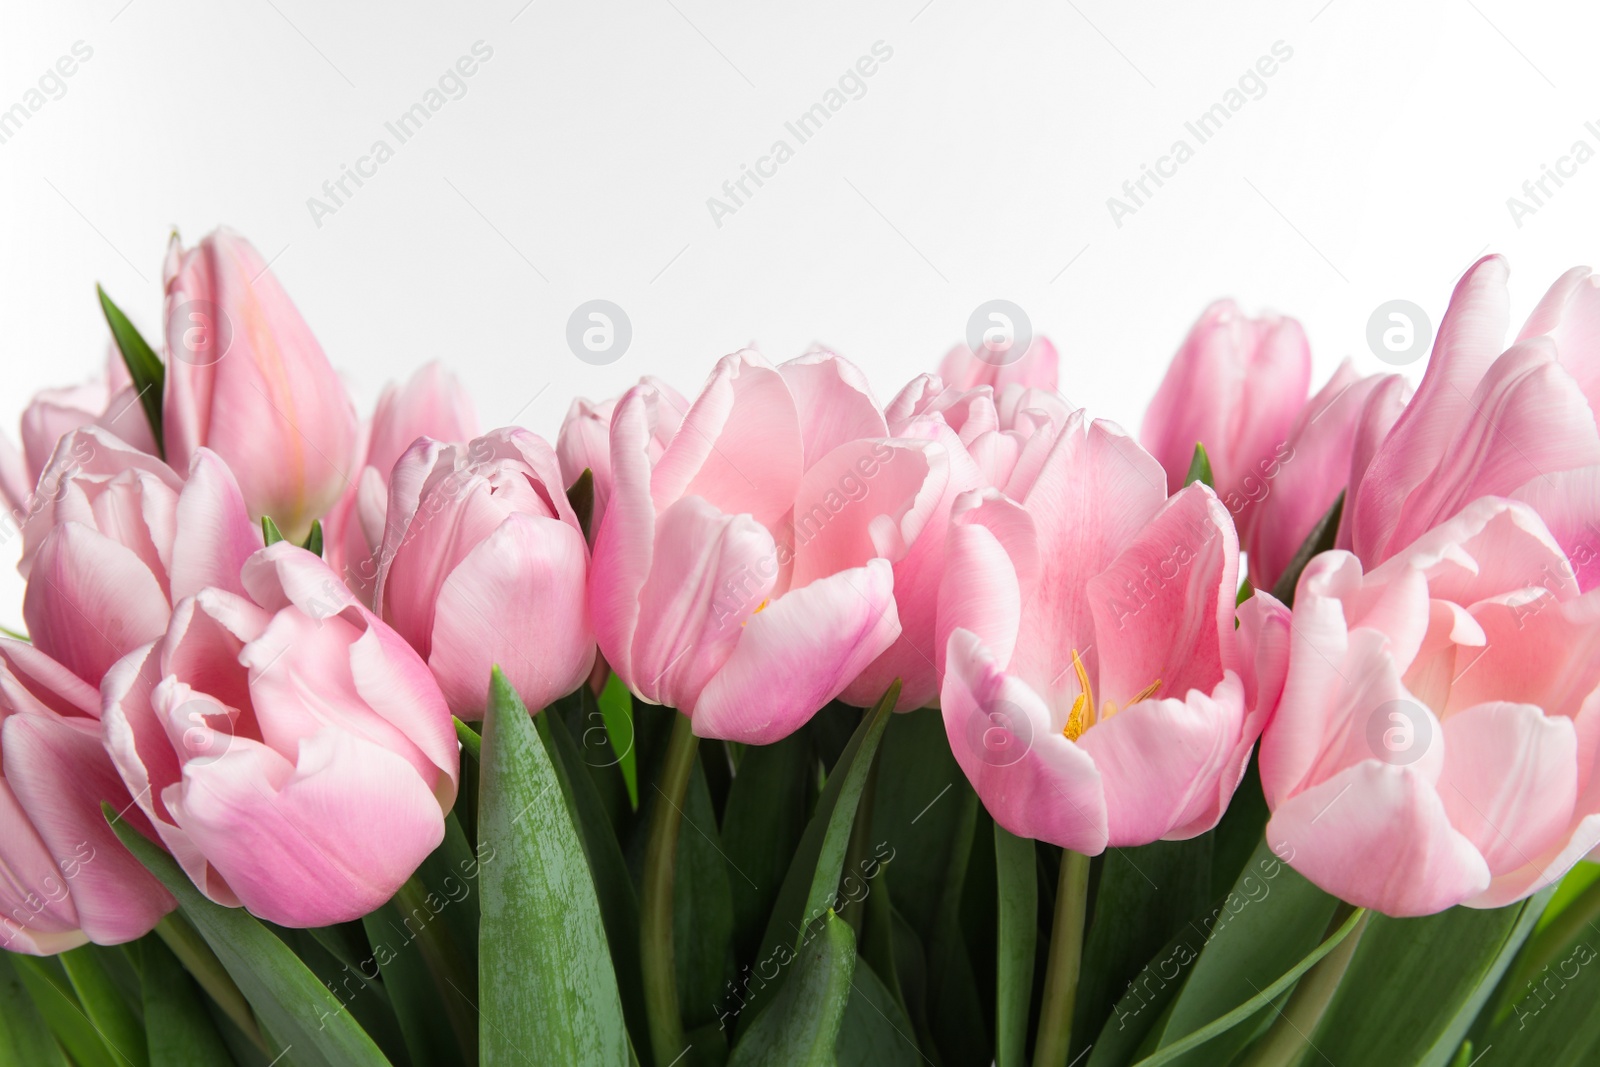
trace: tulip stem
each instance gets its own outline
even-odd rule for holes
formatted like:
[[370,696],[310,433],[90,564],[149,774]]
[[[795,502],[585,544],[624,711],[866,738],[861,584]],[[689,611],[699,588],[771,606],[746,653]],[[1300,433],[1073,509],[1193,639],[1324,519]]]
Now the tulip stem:
[[652,811],[644,865],[640,922],[641,966],[652,1050],[656,1064],[672,1064],[684,1051],[685,1041],[677,988],[673,937],[675,868],[682,813],[698,743],[688,716],[674,713],[674,723],[656,789],[659,795]]
[[[1347,970],[1371,916],[1367,913],[1363,915],[1352,931],[1330,952],[1301,977],[1285,1005],[1268,1031],[1256,1044],[1245,1063],[1246,1067],[1286,1067],[1300,1062],[1319,1023]],[[1344,924],[1354,909],[1346,905],[1337,909],[1328,928],[1330,934]]]
[[1048,959],[1033,1061],[1035,1067],[1055,1067],[1066,1062],[1071,1043],[1072,1022],[1082,962],[1082,944],[1087,905],[1090,858],[1071,850],[1063,850],[1061,861]]

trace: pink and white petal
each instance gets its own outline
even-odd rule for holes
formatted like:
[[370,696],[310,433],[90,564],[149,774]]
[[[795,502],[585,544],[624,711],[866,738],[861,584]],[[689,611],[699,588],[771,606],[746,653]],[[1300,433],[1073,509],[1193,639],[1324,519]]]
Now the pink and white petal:
[[959,628],[973,633],[999,665],[1006,670],[1013,654],[1021,625],[1023,600],[1040,570],[1032,519],[1027,510],[994,490],[966,493],[956,501],[947,535],[945,563],[940,585],[936,622],[936,668],[942,677],[950,635]]
[[184,828],[241,903],[258,917],[294,928],[313,928],[360,918],[386,902],[444,837],[443,815],[433,794],[402,757],[336,729],[328,729],[304,741],[293,766],[266,747],[239,739],[216,761],[186,767],[181,798],[170,802]]
[[1591,408],[1600,412],[1600,280],[1586,267],[1576,267],[1565,273],[1552,287],[1531,315],[1518,340],[1544,334],[1555,341],[1562,364],[1577,380]]
[[[491,668],[498,664],[530,710],[538,710],[578,688],[589,673],[594,661],[594,642],[586,598],[587,550],[581,532],[559,520],[513,513],[457,566],[441,587],[429,663],[452,712],[465,720],[483,717]],[[441,728],[449,730],[448,719],[440,719]]]
[[865,377],[855,365],[826,350],[817,350],[779,365],[778,369],[793,396],[798,415],[807,469],[840,445],[863,438],[883,438],[890,434],[884,416],[878,408]]
[[887,560],[875,559],[861,567],[836,573],[776,598],[766,609],[749,618],[731,656],[705,687],[689,711],[697,735],[754,744],[770,744],[793,733],[891,645],[901,630],[893,596],[893,571]]
[[1550,473],[1534,478],[1511,493],[1512,498],[1527,503],[1542,519],[1570,563],[1579,589],[1587,591],[1600,586],[1600,464],[1577,469]]
[[1350,546],[1368,564],[1380,563],[1399,545],[1391,542],[1406,498],[1444,458],[1450,442],[1470,416],[1471,396],[1501,350],[1509,319],[1506,261],[1496,254],[1480,259],[1459,281],[1440,325],[1426,371],[1414,397],[1374,455],[1361,480],[1360,492],[1351,503]]
[[1108,841],[1108,812],[1101,774],[1089,752],[1060,734],[1042,700],[1025,682],[1001,670],[975,634],[959,629],[950,635],[940,703],[948,740],[962,770],[997,823],[1018,836],[1046,841],[1091,856],[1103,851]]
[[1181,697],[1192,688],[1209,693],[1223,677],[1223,671],[1239,668],[1233,604],[1238,582],[1238,549],[1235,531],[1225,508],[1207,486],[1196,482],[1175,494],[1102,572],[1089,579],[1084,595],[1092,614],[1097,658],[1097,696],[1120,703],[1158,681],[1160,695]]
[[610,453],[613,470],[613,485],[605,516],[595,535],[588,594],[590,614],[599,650],[628,681],[633,643],[640,610],[639,597],[652,568],[655,541],[656,509],[650,493],[652,441],[649,408],[657,399],[649,386],[638,386],[628,391],[618,405],[611,424]]
[[165,631],[171,606],[153,573],[134,553],[87,526],[68,522],[54,530],[39,549],[24,598],[23,615],[35,646],[91,684],[97,684],[111,665],[125,653],[159,637]]
[[100,809],[107,802],[140,833],[155,839],[155,830],[130,798],[100,740],[98,722],[24,713],[7,718],[4,727],[5,777],[56,861],[70,889],[80,928],[97,944],[119,944],[145,935],[176,904],[172,897],[116,838]]
[[678,498],[700,495],[726,514],[748,513],[769,529],[775,529],[793,506],[804,468],[805,449],[796,403],[782,375],[755,353],[747,351],[724,357],[656,464],[651,483],[655,507],[663,510]]
[[79,918],[68,886],[64,883],[53,856],[12,789],[6,775],[0,773],[0,949],[41,955],[60,950],[49,947],[58,943],[68,949],[88,940],[79,930]]
[[950,477],[951,455],[943,445],[919,439],[855,439],[830,452],[807,471],[799,488],[793,517],[794,559],[790,588],[800,588],[823,576],[863,565],[875,556],[897,561],[904,558],[946,498]]
[[700,497],[687,497],[665,509],[655,533],[654,566],[638,598],[639,621],[634,636],[631,659],[623,666],[614,665],[635,692],[649,700],[687,711],[713,675],[724,665],[742,638],[746,624],[772,596],[780,556],[768,530],[746,515],[725,515]]
[[1558,716],[1546,716],[1540,708],[1529,704],[1495,702],[1469,707],[1448,717],[1444,723],[1445,764],[1437,789],[1452,824],[1476,847],[1495,876],[1532,863],[1531,859],[1564,842],[1573,822],[1578,789],[1576,735],[1572,721]]
[[1277,807],[1267,827],[1266,838],[1273,851],[1316,885],[1348,903],[1377,910],[1396,918],[1434,914],[1476,896],[1490,884],[1490,872],[1481,854],[1452,825],[1436,790],[1412,769],[1368,761],[1356,764]]
[[209,585],[242,595],[244,591],[240,576],[245,560],[264,544],[259,526],[252,522],[236,480],[221,459],[207,448],[196,451],[187,480],[178,498],[171,562],[169,566],[173,602],[197,593]]

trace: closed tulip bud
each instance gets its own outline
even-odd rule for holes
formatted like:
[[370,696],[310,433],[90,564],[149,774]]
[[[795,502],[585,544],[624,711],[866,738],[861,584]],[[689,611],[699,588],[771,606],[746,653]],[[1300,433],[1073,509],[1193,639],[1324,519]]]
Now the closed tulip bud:
[[415,442],[394,467],[375,600],[379,612],[429,664],[453,713],[464,719],[482,719],[492,666],[499,666],[527,706],[536,710],[577,689],[594,665],[595,645],[584,594],[589,556],[582,532],[564,491],[554,451],[541,438],[521,428],[504,428],[457,446],[425,439]]
[[318,927],[363,917],[388,900],[444,837],[444,816],[455,800],[460,754],[447,707],[427,667],[398,635],[358,602],[320,559],[286,541],[253,554],[243,570],[244,595],[210,587],[178,603],[165,635],[114,664],[103,685],[104,743],[121,776],[167,847],[199,888],[213,900],[290,927]]
[[324,515],[347,488],[358,452],[358,420],[346,391],[310,330],[255,248],[239,235],[221,228],[187,251],[173,238],[166,269],[166,376],[163,427],[167,459],[184,470],[197,448],[210,447],[234,469],[252,517],[270,516],[290,541],[303,541],[313,521]]

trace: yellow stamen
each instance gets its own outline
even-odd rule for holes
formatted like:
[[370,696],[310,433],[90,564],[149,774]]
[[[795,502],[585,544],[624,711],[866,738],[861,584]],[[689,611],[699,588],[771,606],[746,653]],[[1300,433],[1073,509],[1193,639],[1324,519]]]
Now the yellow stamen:
[[[764,600],[751,613],[751,617],[758,614],[768,606],[770,598]],[[749,618],[741,621],[741,627],[748,625]]]
[[1159,689],[1162,683],[1162,679],[1158,678],[1153,682],[1144,688],[1127,703],[1131,705],[1146,700],[1155,694]]
[[1066,724],[1063,729],[1063,735],[1069,740],[1076,741],[1092,723],[1089,719],[1093,714],[1094,706],[1093,693],[1086,669],[1077,650],[1073,649],[1071,653],[1074,668],[1080,687],[1080,694],[1075,698]]

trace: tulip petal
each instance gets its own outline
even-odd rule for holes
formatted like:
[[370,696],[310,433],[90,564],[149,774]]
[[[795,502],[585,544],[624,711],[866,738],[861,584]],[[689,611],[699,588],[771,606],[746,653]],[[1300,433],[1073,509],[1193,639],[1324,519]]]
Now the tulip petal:
[[237,483],[228,467],[209,448],[196,451],[187,482],[179,495],[169,570],[173,602],[195,594],[209,585],[242,595],[244,591],[239,575],[247,557],[263,545],[260,527],[252,522]]
[[1483,858],[1468,839],[1451,826],[1446,810],[1434,788],[1412,769],[1369,760],[1354,765],[1277,807],[1267,827],[1266,838],[1273,851],[1318,886],[1355,906],[1371,908],[1398,918],[1436,913],[1472,897],[1489,885],[1491,874]]
[[888,435],[887,424],[874,399],[865,377],[856,366],[830,352],[818,350],[781,364],[778,369],[794,398],[805,453],[804,462],[807,469],[840,445],[863,438],[882,438]]
[[942,714],[953,755],[996,822],[1018,836],[1042,840],[1092,856],[1104,850],[1108,840],[1108,809],[1100,772],[1087,751],[1062,735],[1039,696],[1021,680],[1001,670],[974,634],[960,629],[951,634],[941,695]]
[[774,599],[766,609],[749,618],[732,654],[699,695],[690,711],[696,735],[767,745],[789,735],[842,690],[869,663],[893,644],[900,627],[893,597],[893,572],[888,560],[874,559],[862,567],[836,573]]
[[592,668],[594,643],[585,593],[587,551],[581,533],[561,521],[518,513],[508,516],[495,531],[477,545],[444,581],[435,613],[432,646],[428,662],[453,713],[466,720],[483,716],[491,667],[499,665],[527,706],[536,711],[577,688]]
[[402,757],[345,732],[330,728],[303,741],[294,765],[264,746],[239,739],[216,761],[186,767],[180,798],[167,800],[180,824],[246,908],[261,918],[294,928],[314,928],[360,918],[386,902],[444,837],[443,813],[433,795]]

